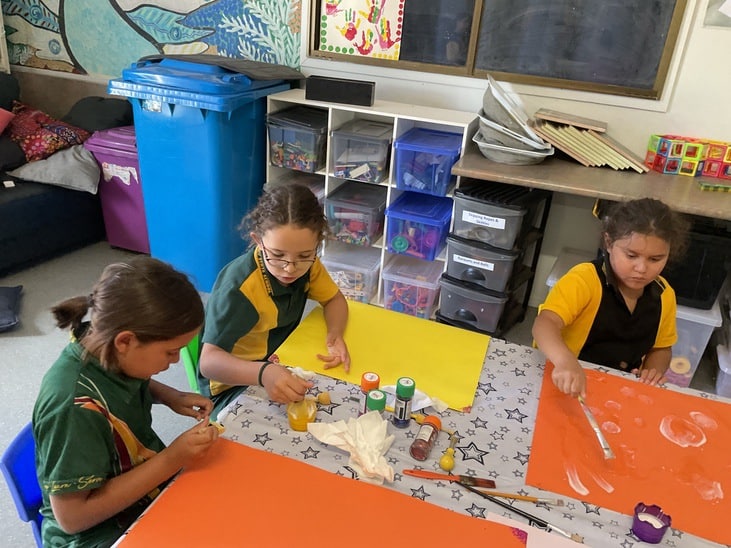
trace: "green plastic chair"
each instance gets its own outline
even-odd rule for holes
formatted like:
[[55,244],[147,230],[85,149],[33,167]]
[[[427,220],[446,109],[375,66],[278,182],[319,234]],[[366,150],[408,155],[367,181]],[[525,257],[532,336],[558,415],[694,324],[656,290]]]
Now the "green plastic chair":
[[186,346],[181,349],[180,354],[183,362],[187,377],[191,390],[199,394],[201,393],[199,388],[197,375],[198,369],[198,361],[200,349],[200,335],[196,335]]

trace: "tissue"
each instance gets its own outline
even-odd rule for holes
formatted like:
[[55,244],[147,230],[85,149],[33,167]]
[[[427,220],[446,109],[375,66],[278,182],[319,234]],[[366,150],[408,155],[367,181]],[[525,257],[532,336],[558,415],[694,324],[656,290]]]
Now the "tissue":
[[394,441],[394,435],[387,435],[387,422],[377,411],[372,411],[355,418],[351,418],[346,421],[337,421],[333,423],[308,423],[308,432],[321,442],[337,447],[346,451],[351,455],[348,464],[357,472],[360,479],[375,484],[381,484],[385,481],[393,482],[394,476],[393,468],[388,464],[384,456]]

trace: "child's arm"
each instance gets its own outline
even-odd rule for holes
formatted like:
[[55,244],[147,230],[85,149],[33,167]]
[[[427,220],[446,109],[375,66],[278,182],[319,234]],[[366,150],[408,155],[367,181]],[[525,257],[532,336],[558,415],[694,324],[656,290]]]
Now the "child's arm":
[[177,413],[184,416],[189,416],[200,420],[209,416],[213,408],[213,404],[211,400],[201,395],[189,392],[183,392],[161,383],[151,378],[149,386],[149,389],[154,401],[164,404]]
[[324,369],[334,368],[342,363],[345,371],[348,372],[350,368],[350,358],[346,343],[343,338],[343,334],[348,320],[348,307],[346,299],[340,291],[330,300],[323,304],[323,309],[327,330],[326,344],[330,355],[317,354],[317,358],[325,362]]
[[179,471],[183,466],[205,454],[218,437],[218,429],[205,423],[200,423],[179,436],[171,445],[129,471],[108,480],[99,488],[50,496],[50,502],[54,515],[62,529],[70,534],[78,533],[96,525],[122,511],[143,497]]
[[532,334],[537,346],[554,366],[552,377],[553,382],[561,392],[575,396],[586,397],[586,376],[577,358],[570,350],[563,340],[561,333],[564,326],[563,320],[555,313],[549,310],[542,310],[537,316],[532,328]]
[[259,381],[259,374],[262,368],[266,365],[261,375],[262,384],[271,400],[280,403],[286,403],[302,400],[307,390],[312,387],[313,383],[299,378],[294,375],[285,367],[276,363],[271,363],[267,366],[265,361],[251,361],[242,359],[211,343],[203,343],[199,364],[201,373],[207,378],[233,386],[256,386]]
[[649,351],[645,357],[642,365],[640,369],[635,369],[631,372],[638,376],[641,382],[653,385],[663,384],[666,382],[665,373],[669,366],[672,356],[672,352],[670,347],[664,348],[654,348]]

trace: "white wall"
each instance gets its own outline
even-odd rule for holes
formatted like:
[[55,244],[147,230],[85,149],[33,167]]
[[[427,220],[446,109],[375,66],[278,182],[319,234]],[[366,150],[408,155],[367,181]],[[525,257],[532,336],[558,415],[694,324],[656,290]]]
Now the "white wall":
[[[642,157],[649,137],[652,133],[669,133],[731,141],[731,68],[728,63],[728,53],[731,49],[731,28],[702,27],[708,0],[689,0],[665,90],[658,101],[518,85],[501,84],[532,114],[540,108],[547,108],[608,122],[608,134]],[[313,74],[376,81],[376,99],[418,103],[430,106],[477,112],[481,106],[486,83],[480,79],[447,76],[307,58],[307,27],[310,0],[303,0],[303,30],[302,71],[307,75]],[[556,194],[554,200],[530,305],[535,306],[542,301],[546,293],[545,280],[560,249],[565,246],[589,250],[595,247],[598,240],[598,223],[590,214],[592,199]],[[606,168],[586,168],[588,178],[593,170]]]

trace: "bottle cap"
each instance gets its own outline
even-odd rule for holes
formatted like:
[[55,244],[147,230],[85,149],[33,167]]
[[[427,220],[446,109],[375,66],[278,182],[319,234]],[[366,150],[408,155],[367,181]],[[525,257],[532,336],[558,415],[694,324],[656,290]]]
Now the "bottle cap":
[[379,388],[380,378],[378,374],[373,372],[366,372],[362,374],[360,385],[361,390],[367,394],[370,391]]
[[402,377],[398,379],[396,387],[396,396],[404,398],[410,398],[414,396],[415,390],[415,382],[412,378],[408,377]]
[[435,427],[437,431],[441,431],[441,421],[437,416],[431,415],[427,415],[423,420],[423,424],[430,424]]
[[384,411],[386,404],[386,395],[382,390],[375,389],[368,392],[366,406],[368,410]]

